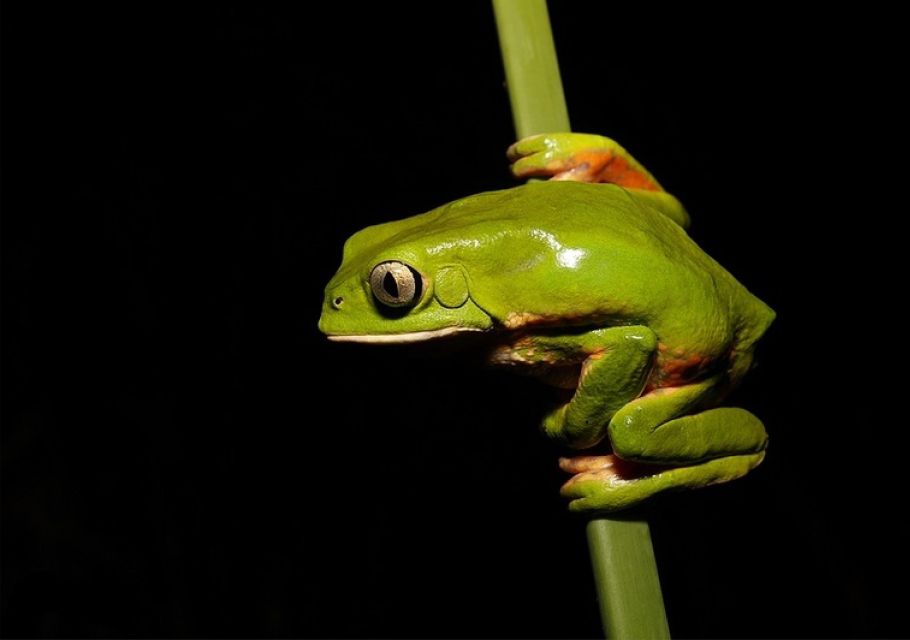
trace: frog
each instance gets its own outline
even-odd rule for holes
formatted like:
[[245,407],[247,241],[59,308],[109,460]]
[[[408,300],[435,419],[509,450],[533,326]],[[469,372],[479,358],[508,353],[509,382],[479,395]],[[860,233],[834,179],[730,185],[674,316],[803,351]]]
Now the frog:
[[769,439],[762,421],[744,408],[720,405],[754,365],[756,346],[775,318],[775,312],[697,245],[687,232],[691,220],[685,208],[631,154],[611,138],[594,134],[555,133],[527,137],[507,149],[513,176],[530,181],[520,186],[467,196],[421,214],[371,226],[354,233],[344,244],[341,266],[326,286],[318,328],[333,342],[396,344],[465,340],[476,333],[487,336],[482,359],[489,365],[531,375],[562,391],[564,400],[543,416],[541,430],[576,454],[559,457],[559,466],[571,476],[560,489],[572,512],[611,512],[626,509],[668,490],[704,487],[740,478],[763,462]]

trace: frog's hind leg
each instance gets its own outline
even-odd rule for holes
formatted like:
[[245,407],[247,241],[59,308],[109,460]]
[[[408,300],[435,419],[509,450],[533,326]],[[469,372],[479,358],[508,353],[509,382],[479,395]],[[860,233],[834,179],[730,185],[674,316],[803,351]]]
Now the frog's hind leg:
[[[667,489],[704,486],[738,478],[760,463],[767,445],[767,434],[760,420],[742,408],[715,408],[692,414],[707,400],[711,399],[720,380],[716,377],[687,386],[656,389],[624,406],[610,420],[608,431],[613,450],[621,461],[601,468],[583,470],[563,486],[563,495],[575,499],[569,506],[574,510],[618,510]],[[563,467],[573,472],[571,463]]]
[[658,388],[628,404],[615,414],[610,422],[608,431],[614,452],[624,459],[659,464],[690,464],[728,455],[746,454],[764,450],[767,443],[767,434],[760,420],[744,409],[725,407],[695,413],[705,401],[713,399],[720,380],[718,376],[686,386]]
[[597,456],[598,463],[588,462],[581,467],[575,464],[578,458],[564,458],[559,461],[563,470],[575,474],[561,489],[562,496],[572,499],[568,506],[571,511],[595,511],[612,512],[633,506],[660,492],[673,489],[696,488],[727,482],[743,476],[762,462],[766,453],[763,451],[751,454],[728,456],[689,466],[673,467],[658,467],[625,462],[613,455]]

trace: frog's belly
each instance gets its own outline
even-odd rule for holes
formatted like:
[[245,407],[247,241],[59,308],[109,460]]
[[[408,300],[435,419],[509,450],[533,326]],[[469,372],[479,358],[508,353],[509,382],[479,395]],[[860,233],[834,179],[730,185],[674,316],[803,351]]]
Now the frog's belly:
[[[515,341],[509,341],[494,347],[488,356],[488,365],[510,369],[518,373],[535,377],[550,385],[564,389],[573,389],[577,387],[583,364],[589,354],[577,353],[569,355],[544,348],[526,337]],[[642,394],[658,388],[683,386],[716,374],[722,369],[727,359],[711,355],[703,355],[670,348],[660,342],[653,365],[643,389]]]

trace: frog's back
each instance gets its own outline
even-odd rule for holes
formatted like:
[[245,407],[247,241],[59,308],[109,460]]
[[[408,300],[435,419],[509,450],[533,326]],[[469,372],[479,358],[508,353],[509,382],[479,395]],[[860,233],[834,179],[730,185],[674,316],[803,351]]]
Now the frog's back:
[[658,210],[649,196],[610,185],[563,182],[543,182],[481,195],[452,203],[445,214],[451,227],[464,227],[466,237],[481,238],[497,248],[472,260],[472,252],[464,251],[460,259],[472,275],[472,294],[480,305],[508,327],[526,322],[648,324],[667,346],[706,352],[734,349],[738,343],[754,343],[773,318],[773,312],[695,244],[679,224]]

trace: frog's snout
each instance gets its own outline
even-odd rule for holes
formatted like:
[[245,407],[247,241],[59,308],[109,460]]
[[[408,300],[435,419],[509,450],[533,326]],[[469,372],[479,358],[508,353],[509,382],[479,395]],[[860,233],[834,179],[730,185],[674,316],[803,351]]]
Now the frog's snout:
[[319,330],[326,335],[331,335],[336,327],[337,322],[344,314],[338,313],[344,310],[345,304],[345,295],[337,290],[326,292],[318,325]]

